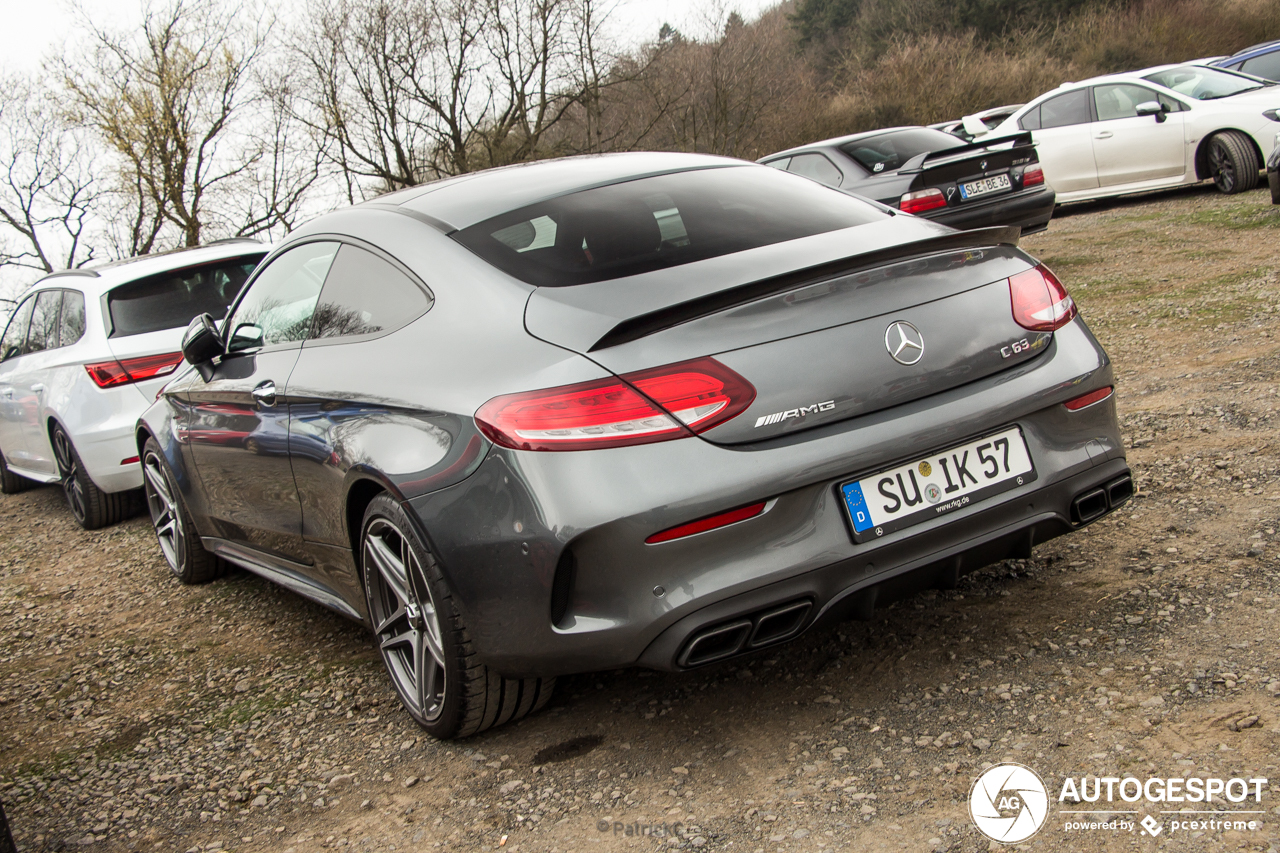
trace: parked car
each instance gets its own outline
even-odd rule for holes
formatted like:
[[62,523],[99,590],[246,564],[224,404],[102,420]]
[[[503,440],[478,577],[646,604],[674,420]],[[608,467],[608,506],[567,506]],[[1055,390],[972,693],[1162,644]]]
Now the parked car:
[[1029,133],[1021,132],[1010,137],[965,144],[949,133],[926,127],[901,127],[839,137],[768,155],[758,162],[798,174],[850,194],[874,199],[888,206],[958,228],[973,228],[1006,225],[1019,226],[1024,234],[1046,229],[1056,201],[1052,189],[1047,186]]
[[978,136],[984,135],[1001,123],[1020,108],[1023,104],[1014,104],[988,109],[958,119],[929,125],[929,127],[951,134],[967,142],[971,142]]
[[[840,193],[780,170],[707,155],[636,153],[559,160],[481,172],[399,192],[312,220],[265,258],[219,328],[208,315],[192,323],[182,347],[193,368],[173,378],[138,424],[147,498],[162,554],[182,582],[212,580],[227,561],[258,573],[369,626],[404,707],[435,737],[462,737],[530,713],[547,701],[556,675],[631,666],[680,671],[764,648],[921,588],[954,584],[958,576],[1085,525],[1123,503],[1133,490],[1115,417],[1112,366],[1056,276],[1017,248],[1014,227],[961,232]],[[245,447],[246,432],[271,452]]]
[[1219,67],[1242,72],[1272,81],[1280,81],[1280,39],[1251,46],[1238,52],[1234,55],[1216,60],[1213,64]]
[[1207,66],[1176,64],[1066,84],[1035,99],[991,132],[993,137],[1023,130],[1032,132],[1047,180],[1061,203],[1185,185],[1211,178],[1223,193],[1243,192],[1256,186],[1262,164],[1271,151],[1279,128],[1280,87],[1246,75]]
[[206,312],[220,316],[268,249],[256,241],[237,240],[213,246],[154,255],[47,275],[23,295],[0,341],[0,486],[6,494],[22,490],[32,483],[61,483],[73,515],[84,528],[92,529],[116,522],[127,512],[132,492],[142,487],[142,474],[134,438],[136,420],[181,362],[180,339],[191,318]]

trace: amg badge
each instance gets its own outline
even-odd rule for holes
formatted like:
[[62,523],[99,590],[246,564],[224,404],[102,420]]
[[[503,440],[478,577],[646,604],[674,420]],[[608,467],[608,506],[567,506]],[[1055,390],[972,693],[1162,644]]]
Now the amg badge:
[[835,402],[834,400],[801,407],[759,417],[756,422],[754,428],[779,423],[789,419],[801,417],[810,414],[829,411],[835,408]]

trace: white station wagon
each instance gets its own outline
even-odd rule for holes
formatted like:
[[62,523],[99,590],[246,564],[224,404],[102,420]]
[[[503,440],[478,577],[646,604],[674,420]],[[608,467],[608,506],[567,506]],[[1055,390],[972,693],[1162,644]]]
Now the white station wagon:
[[992,137],[1031,130],[1047,182],[1054,188],[1059,203],[1174,187],[1212,178],[1223,193],[1238,193],[1254,188],[1280,130],[1280,85],[1242,73],[1193,64],[1163,66],[1068,83],[1029,102],[989,132]]
[[221,317],[269,246],[243,239],[49,274],[22,295],[0,339],[0,490],[15,493],[35,483],[61,483],[75,519],[88,530],[120,521],[131,507],[131,492],[143,486],[134,435],[137,420],[182,361],[181,338],[191,319],[205,312]]

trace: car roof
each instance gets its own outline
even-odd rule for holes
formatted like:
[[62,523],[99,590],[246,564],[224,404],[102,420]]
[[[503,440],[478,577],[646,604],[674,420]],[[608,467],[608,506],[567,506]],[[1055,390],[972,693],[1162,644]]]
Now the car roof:
[[[912,130],[940,130],[937,126],[914,126],[902,126],[872,130],[810,143],[770,154],[760,160],[776,158],[817,148],[834,148],[858,141],[891,133]],[[942,124],[950,124],[949,121]]]
[[356,206],[395,206],[430,218],[444,231],[460,230],[499,215],[542,201],[587,189],[653,176],[700,169],[754,166],[746,160],[698,154],[651,152],[624,153],[576,156],[489,169],[422,185],[381,196]]
[[52,287],[73,287],[95,297],[121,284],[152,275],[209,263],[252,255],[266,255],[273,246],[255,240],[241,238],[212,243],[204,246],[179,249],[122,259],[70,270],[56,271],[45,276],[23,291],[19,300],[32,291]]
[[1249,58],[1249,54],[1255,53],[1264,54],[1272,52],[1280,48],[1280,39],[1260,43],[1253,45],[1238,51],[1225,59],[1233,60]]

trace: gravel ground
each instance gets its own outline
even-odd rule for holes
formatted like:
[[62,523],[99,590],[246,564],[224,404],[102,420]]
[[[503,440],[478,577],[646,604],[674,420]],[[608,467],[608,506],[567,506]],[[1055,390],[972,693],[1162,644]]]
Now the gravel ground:
[[[1280,655],[1277,651],[1280,495],[1277,401],[1280,213],[1263,190],[1230,199],[1201,189],[1069,210],[1023,246],[1059,272],[1117,364],[1119,406],[1140,493],[1125,510],[1083,531],[1038,547],[1032,560],[1006,562],[966,578],[957,590],[930,593],[753,658],[680,676],[630,670],[565,679],[550,708],[532,718],[459,743],[431,742],[402,713],[363,630],[245,572],[193,589],[170,579],[143,517],[94,534],[76,529],[54,487],[0,498],[0,789],[20,851],[476,850],[553,851],[693,848],[749,851],[988,850],[966,813],[969,786],[986,765],[1008,759],[1028,764],[1055,787],[1068,775],[1280,777]],[[1280,807],[1265,788],[1255,831],[1172,832],[1155,841],[1136,832],[1066,832],[1056,803],[1047,826],[1025,847],[1058,851],[1135,849],[1280,851]]]

